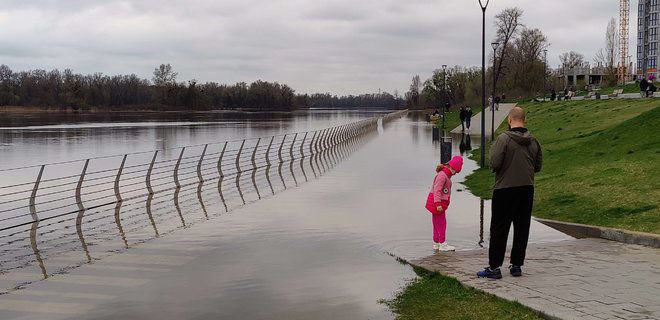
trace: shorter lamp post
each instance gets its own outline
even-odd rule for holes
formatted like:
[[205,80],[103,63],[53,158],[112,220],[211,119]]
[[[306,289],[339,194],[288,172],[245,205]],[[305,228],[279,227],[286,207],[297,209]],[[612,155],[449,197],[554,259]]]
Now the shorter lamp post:
[[[447,65],[442,65],[443,73],[443,88],[445,99],[448,96],[446,91],[447,89],[446,80],[447,82]],[[445,122],[446,110],[445,105],[441,105],[442,111],[442,132],[443,138],[445,135]]]
[[491,45],[493,49],[493,67],[492,71],[493,75],[492,92],[491,102],[492,100],[491,109],[491,141],[495,140],[494,139],[494,125],[495,121],[494,120],[495,106],[496,84],[496,53],[498,48],[500,44],[499,42],[492,42]]
[[546,101],[546,94],[550,91],[551,91],[548,84],[548,73],[547,54],[548,50],[546,49],[543,50],[544,56],[544,101]]

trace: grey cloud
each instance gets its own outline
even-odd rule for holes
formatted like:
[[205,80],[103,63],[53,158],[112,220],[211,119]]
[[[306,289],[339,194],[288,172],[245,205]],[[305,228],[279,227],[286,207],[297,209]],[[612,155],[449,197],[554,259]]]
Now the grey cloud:
[[[165,62],[172,63],[183,81],[192,78],[202,81],[233,82],[261,79],[286,83],[300,92],[356,93],[383,90],[404,92],[414,73],[426,77],[442,64],[475,66],[481,63],[481,13],[476,1],[454,0],[365,0],[359,1],[337,0],[233,0],[229,1],[197,0],[192,1],[154,0],[77,0],[59,1],[37,0],[5,0],[0,3],[0,38],[4,42],[0,52],[0,61],[17,70],[32,68],[71,68],[78,72],[133,73],[149,78],[155,65]],[[527,26],[540,28],[549,38],[551,45],[548,57],[551,65],[557,65],[559,53],[569,50],[581,51],[589,60],[603,44],[604,29],[610,17],[617,16],[618,3],[593,0],[572,1],[493,0],[488,11],[488,42],[492,36],[492,15],[508,6],[519,6],[525,10],[524,22]],[[635,26],[631,31],[634,46]]]

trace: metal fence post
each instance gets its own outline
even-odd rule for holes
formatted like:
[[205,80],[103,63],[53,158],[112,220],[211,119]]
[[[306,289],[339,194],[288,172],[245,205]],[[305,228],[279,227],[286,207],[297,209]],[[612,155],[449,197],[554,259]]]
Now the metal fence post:
[[199,182],[203,182],[204,180],[202,176],[201,169],[203,161],[204,158],[207,150],[208,144],[206,144],[203,150],[197,165],[197,174]]
[[310,138],[310,143],[309,147],[310,155],[314,154],[313,145],[314,145],[314,141],[317,135],[317,132],[319,131],[314,131],[314,133],[311,139]]
[[222,168],[222,160],[224,156],[225,152],[228,142],[225,142],[220,155],[218,159],[217,166],[217,170],[220,178],[224,178],[224,174]]
[[315,142],[315,153],[319,153],[320,151],[320,147],[319,142],[322,138],[323,136],[323,132],[326,130],[320,130],[319,133]]
[[256,167],[256,162],[255,158],[259,144],[260,144],[261,138],[259,138],[254,148],[253,152],[251,156],[251,161],[253,168],[253,169],[256,173],[257,165]]
[[283,146],[285,142],[287,135],[285,134],[281,142],[278,152],[278,158],[280,163],[284,162],[283,161],[282,152]]
[[291,161],[295,160],[294,159],[293,151],[295,143],[297,139],[298,133],[295,133],[294,138],[291,144],[289,152],[290,154]]
[[151,184],[151,175],[153,168],[158,152],[158,150],[156,150],[153,155],[152,160],[150,164],[146,175],[146,179],[145,181],[148,192],[150,195],[154,193]]
[[32,217],[35,222],[39,220],[38,216],[36,212],[36,196],[39,186],[45,167],[45,165],[42,165],[39,172],[32,191],[29,202],[30,214],[31,212]]
[[243,147],[244,149],[245,140],[245,138],[242,142],[238,152],[236,156],[235,166],[236,166],[237,173],[238,173],[242,172],[240,166],[240,157],[242,153]]
[[124,155],[121,163],[116,176],[114,183],[114,189],[117,202],[121,202],[122,200],[120,193],[119,186],[119,184],[121,176],[127,157],[127,155]]
[[84,180],[85,176],[88,166],[90,160],[88,158],[85,162],[84,166],[79,178],[75,192],[75,197],[79,210],[83,211],[84,207],[82,203],[81,192],[82,185]]
[[300,148],[300,152],[301,158],[304,158],[305,156],[303,148],[304,148],[304,144],[308,135],[308,132],[305,132],[305,134],[301,143]]
[[257,194],[259,200],[260,199],[261,199],[260,193],[257,185],[256,180],[257,167],[255,158],[259,144],[260,144],[261,138],[259,138],[255,146],[251,157],[251,161],[253,168],[251,177],[253,184],[253,186]]
[[270,156],[270,152],[275,136],[272,136],[266,151],[266,163],[269,168],[271,165]]
[[173,175],[176,188],[179,189],[180,187],[180,183],[178,177],[178,173],[181,161],[186,148],[187,147],[183,147],[180,153],[180,155],[177,161],[175,166]]

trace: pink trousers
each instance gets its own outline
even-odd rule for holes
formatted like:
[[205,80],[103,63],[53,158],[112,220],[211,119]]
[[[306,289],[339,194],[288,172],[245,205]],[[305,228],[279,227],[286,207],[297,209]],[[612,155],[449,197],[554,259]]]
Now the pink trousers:
[[441,214],[432,214],[433,230],[433,239],[435,243],[444,243],[446,240],[446,216],[444,212]]

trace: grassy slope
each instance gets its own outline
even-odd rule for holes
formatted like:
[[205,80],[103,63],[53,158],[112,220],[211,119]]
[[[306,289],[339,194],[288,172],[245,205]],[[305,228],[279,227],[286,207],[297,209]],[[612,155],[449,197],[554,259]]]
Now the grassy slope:
[[[635,83],[628,83],[630,84],[623,85],[619,85],[612,87],[604,87],[598,90],[595,90],[598,92],[602,95],[607,95],[611,94],[615,91],[613,90],[623,89],[623,93],[637,93],[640,91],[639,86],[639,84]],[[584,90],[578,90],[575,95],[579,96],[586,95],[588,92]]]
[[[558,102],[521,105],[528,111],[528,126],[543,145],[544,157],[544,170],[537,176],[535,216],[567,221],[656,233],[660,233],[660,134],[660,100],[631,100]],[[489,199],[494,178],[488,169],[481,169],[468,178],[467,185],[475,194]]]
[[415,280],[395,298],[384,303],[390,307],[393,312],[397,314],[397,319],[404,320],[455,319],[543,319],[534,311],[529,309],[518,303],[508,301],[486,293],[464,286],[454,279],[435,273],[431,273],[419,268],[414,268],[419,277]]

